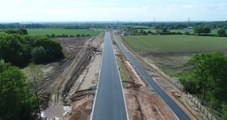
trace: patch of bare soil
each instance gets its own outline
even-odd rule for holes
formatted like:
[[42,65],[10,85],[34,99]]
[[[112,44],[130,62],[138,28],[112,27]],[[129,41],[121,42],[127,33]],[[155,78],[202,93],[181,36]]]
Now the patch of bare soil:
[[67,120],[87,120],[91,117],[90,116],[92,109],[92,107],[94,99],[94,96],[90,95],[91,96],[87,96],[82,99],[73,101],[71,104],[73,107],[71,114],[70,112],[69,115],[64,119]]
[[124,87],[124,92],[126,97],[126,101],[128,110],[129,118],[131,120],[175,120],[177,119],[175,115],[170,109],[155,92],[152,91],[139,77],[131,65],[130,65],[126,60],[125,65],[130,74],[131,80],[131,82],[125,82]]
[[98,44],[97,51],[99,52],[96,52],[88,66],[86,68],[79,77],[77,82],[76,82],[72,88],[69,93],[69,102],[72,107],[73,108],[71,113],[70,113],[66,116],[65,120],[88,120],[90,117],[92,110],[93,103],[95,96],[94,98],[97,83],[99,74],[99,71],[101,63],[103,44],[99,45]]
[[80,74],[86,67],[89,63],[96,50],[95,46],[93,44],[94,39],[92,38],[62,38],[58,38],[57,41],[58,41],[62,44],[64,52],[66,53],[67,57],[66,59],[59,62],[54,63],[50,64],[49,65],[54,67],[53,72],[43,79],[39,84],[39,96],[42,107],[42,108],[46,108],[50,105],[54,105],[60,102],[64,102],[64,101],[67,96],[67,95],[71,88],[77,80],[77,79]]

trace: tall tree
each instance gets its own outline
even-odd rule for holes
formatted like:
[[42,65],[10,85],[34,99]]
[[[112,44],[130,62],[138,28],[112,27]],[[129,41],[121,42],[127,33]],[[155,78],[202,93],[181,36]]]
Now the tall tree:
[[194,69],[193,74],[195,81],[196,79],[198,89],[201,91],[202,95],[202,104],[203,104],[207,96],[209,100],[209,102],[212,102],[212,106],[216,106],[221,99],[222,101],[224,97],[225,99],[226,94],[225,89],[226,91],[226,87],[224,87],[226,84],[227,72],[227,59],[223,53],[217,52],[215,52],[217,53],[196,55],[188,62],[194,66]]
[[32,94],[29,87],[28,82],[26,78],[22,72],[17,68],[1,62],[0,65],[0,97],[0,120],[29,120],[34,119],[34,116],[37,111],[37,100]]

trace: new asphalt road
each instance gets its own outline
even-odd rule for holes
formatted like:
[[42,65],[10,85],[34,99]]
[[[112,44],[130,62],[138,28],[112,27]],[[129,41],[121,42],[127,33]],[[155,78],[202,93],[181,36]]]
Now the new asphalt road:
[[111,38],[109,32],[106,32],[104,38],[104,47],[102,63],[98,86],[91,116],[91,120],[126,120],[128,119],[127,114],[124,97],[123,93],[122,84],[120,79],[118,70],[115,57],[113,50]]
[[120,42],[119,42],[115,36],[114,35],[114,40],[121,51],[125,57],[135,68],[140,75],[154,91],[156,91],[159,95],[166,103],[172,110],[175,114],[180,120],[190,120],[189,116],[170,98],[156,83],[145,71],[140,65],[132,54],[128,51],[127,50],[126,48],[122,46]]

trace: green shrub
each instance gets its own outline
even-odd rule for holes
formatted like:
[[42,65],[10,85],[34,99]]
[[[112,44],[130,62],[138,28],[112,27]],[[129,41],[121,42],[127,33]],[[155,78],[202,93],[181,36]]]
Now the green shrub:
[[32,53],[31,51],[32,59],[36,64],[38,64],[46,62],[46,51],[43,47],[39,46],[41,47],[37,47],[33,48]]
[[11,66],[7,64],[5,64],[1,62],[0,65],[0,109],[0,120],[29,120],[34,119],[34,113],[38,113],[38,106],[36,97],[32,95],[32,94],[29,88],[28,82],[26,78],[22,72],[16,67]]

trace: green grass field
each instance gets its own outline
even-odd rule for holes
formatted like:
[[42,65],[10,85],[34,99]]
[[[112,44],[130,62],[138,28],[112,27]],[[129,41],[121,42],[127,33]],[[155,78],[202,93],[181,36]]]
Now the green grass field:
[[217,37],[198,36],[176,35],[151,35],[147,36],[129,36],[123,37],[123,38],[130,48],[131,48],[136,51],[149,52],[158,52],[156,53],[163,52],[188,52],[193,51],[191,52],[197,51],[201,51],[220,50],[227,50],[227,38]]
[[43,36],[48,34],[51,35],[53,34],[58,35],[63,35],[61,34],[70,35],[75,35],[80,34],[80,35],[84,34],[85,35],[89,34],[91,36],[95,36],[99,33],[96,31],[84,29],[26,29],[28,30],[28,34],[34,36]]

